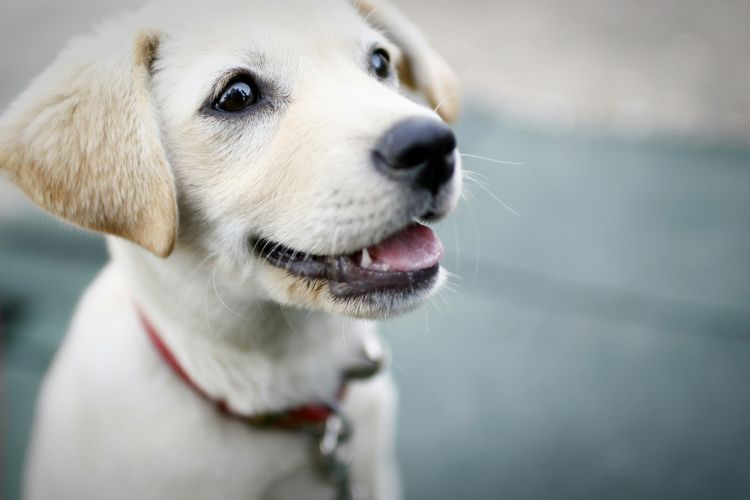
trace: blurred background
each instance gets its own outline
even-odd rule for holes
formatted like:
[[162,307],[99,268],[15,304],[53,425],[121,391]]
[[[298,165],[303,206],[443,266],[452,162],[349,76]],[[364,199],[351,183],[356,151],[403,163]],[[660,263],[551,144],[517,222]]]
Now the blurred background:
[[[427,308],[383,325],[393,351],[393,370],[400,386],[399,456],[408,499],[750,499],[750,28],[750,3],[746,0],[566,0],[395,0],[457,69],[465,86],[466,106],[458,132],[468,179],[467,194],[457,214],[438,228],[448,248],[447,267],[456,274],[450,287]],[[10,186],[0,182],[0,271],[2,426],[1,495],[15,500],[36,391],[81,292],[107,258],[100,238],[70,229],[35,210]],[[70,36],[86,30],[93,21],[140,2],[5,0],[0,4],[0,106],[4,108],[51,59]]]

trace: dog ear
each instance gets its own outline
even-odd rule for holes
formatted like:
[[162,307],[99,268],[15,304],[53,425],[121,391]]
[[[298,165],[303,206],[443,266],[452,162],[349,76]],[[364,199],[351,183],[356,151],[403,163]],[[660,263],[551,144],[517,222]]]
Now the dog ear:
[[401,48],[404,56],[399,65],[398,70],[401,81],[411,88],[424,94],[430,104],[435,107],[438,114],[448,122],[454,122],[458,117],[460,105],[460,87],[456,75],[440,55],[432,48],[416,26],[401,14],[393,5],[381,0],[353,0],[353,4],[364,18],[376,27],[383,29],[388,37]]
[[158,35],[144,32],[136,35],[134,44],[119,45],[116,49],[94,37],[76,39],[48,69],[41,74],[0,119],[0,169],[36,203],[48,212],[78,226],[126,238],[163,257],[170,255],[175,243],[177,230],[177,209],[174,179],[161,141],[155,112],[150,93],[151,64],[158,45]]

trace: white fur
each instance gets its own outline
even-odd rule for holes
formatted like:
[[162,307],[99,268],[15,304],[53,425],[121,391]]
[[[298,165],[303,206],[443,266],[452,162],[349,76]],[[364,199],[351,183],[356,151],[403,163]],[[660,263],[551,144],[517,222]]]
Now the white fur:
[[[224,399],[235,413],[259,414],[335,398],[343,372],[366,363],[364,351],[379,341],[368,319],[402,312],[422,303],[438,286],[387,300],[341,301],[331,297],[325,283],[311,283],[260,261],[248,248],[248,235],[260,236],[313,254],[341,255],[375,244],[432,207],[449,212],[460,193],[460,175],[435,198],[403,189],[374,169],[368,153],[384,132],[402,119],[420,116],[439,120],[438,114],[399,95],[396,78],[382,83],[366,72],[368,49],[375,43],[387,48],[434,105],[455,90],[455,81],[440,58],[396,11],[373,2],[348,3],[343,0],[248,0],[201,4],[170,1],[153,4],[77,40],[31,87],[0,121],[0,168],[43,208],[75,224],[107,233],[112,260],[85,294],[44,385],[35,422],[25,482],[27,499],[331,499],[330,487],[314,475],[309,438],[299,433],[257,429],[221,414],[178,378],[157,354],[138,321],[137,308],[146,314],[192,379],[213,398]],[[342,406],[354,423],[354,440],[349,444],[356,487],[369,500],[394,500],[400,496],[392,442],[395,395],[388,373],[367,382],[352,382]],[[272,101],[266,110],[227,120],[200,111],[227,70],[248,68],[273,85]],[[383,33],[367,24],[361,14],[373,15]]]

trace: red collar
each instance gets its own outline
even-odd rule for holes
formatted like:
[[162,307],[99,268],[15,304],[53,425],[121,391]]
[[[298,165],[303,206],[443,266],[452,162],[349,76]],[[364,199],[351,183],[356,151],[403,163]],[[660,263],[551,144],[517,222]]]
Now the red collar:
[[255,426],[270,427],[288,429],[299,429],[322,425],[334,412],[329,404],[313,404],[290,409],[276,413],[253,415],[240,414],[232,410],[225,400],[214,398],[206,393],[190,376],[181,365],[159,334],[139,308],[138,316],[150,340],[162,358],[179,377],[199,395],[214,405],[223,415],[244,421]]

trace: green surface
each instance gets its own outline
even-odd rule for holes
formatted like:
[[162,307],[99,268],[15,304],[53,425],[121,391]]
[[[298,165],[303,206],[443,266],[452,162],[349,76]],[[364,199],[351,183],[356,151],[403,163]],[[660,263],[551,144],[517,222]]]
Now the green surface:
[[3,386],[2,419],[2,490],[3,498],[10,500],[18,499],[18,483],[22,469],[24,452],[33,413],[35,397],[44,372],[61,340],[81,291],[94,277],[98,269],[107,260],[101,239],[69,228],[42,215],[37,218],[0,226],[0,304],[11,313],[5,322],[2,334],[2,378]]
[[[525,163],[517,167],[466,158],[465,167],[482,175],[486,187],[521,214],[516,217],[480,187],[469,183],[470,194],[455,216],[439,228],[448,249],[447,266],[460,276],[454,280],[455,292],[446,291],[425,309],[385,324],[401,394],[399,453],[409,499],[750,499],[750,223],[750,149],[698,146],[680,142],[642,143],[595,136],[557,136],[524,130],[474,112],[459,127],[463,152]],[[40,217],[0,227],[0,304],[18,305],[5,333],[3,364],[3,489],[8,500],[16,498],[18,476],[38,383],[70,316],[77,296],[104,260],[101,242]]]

